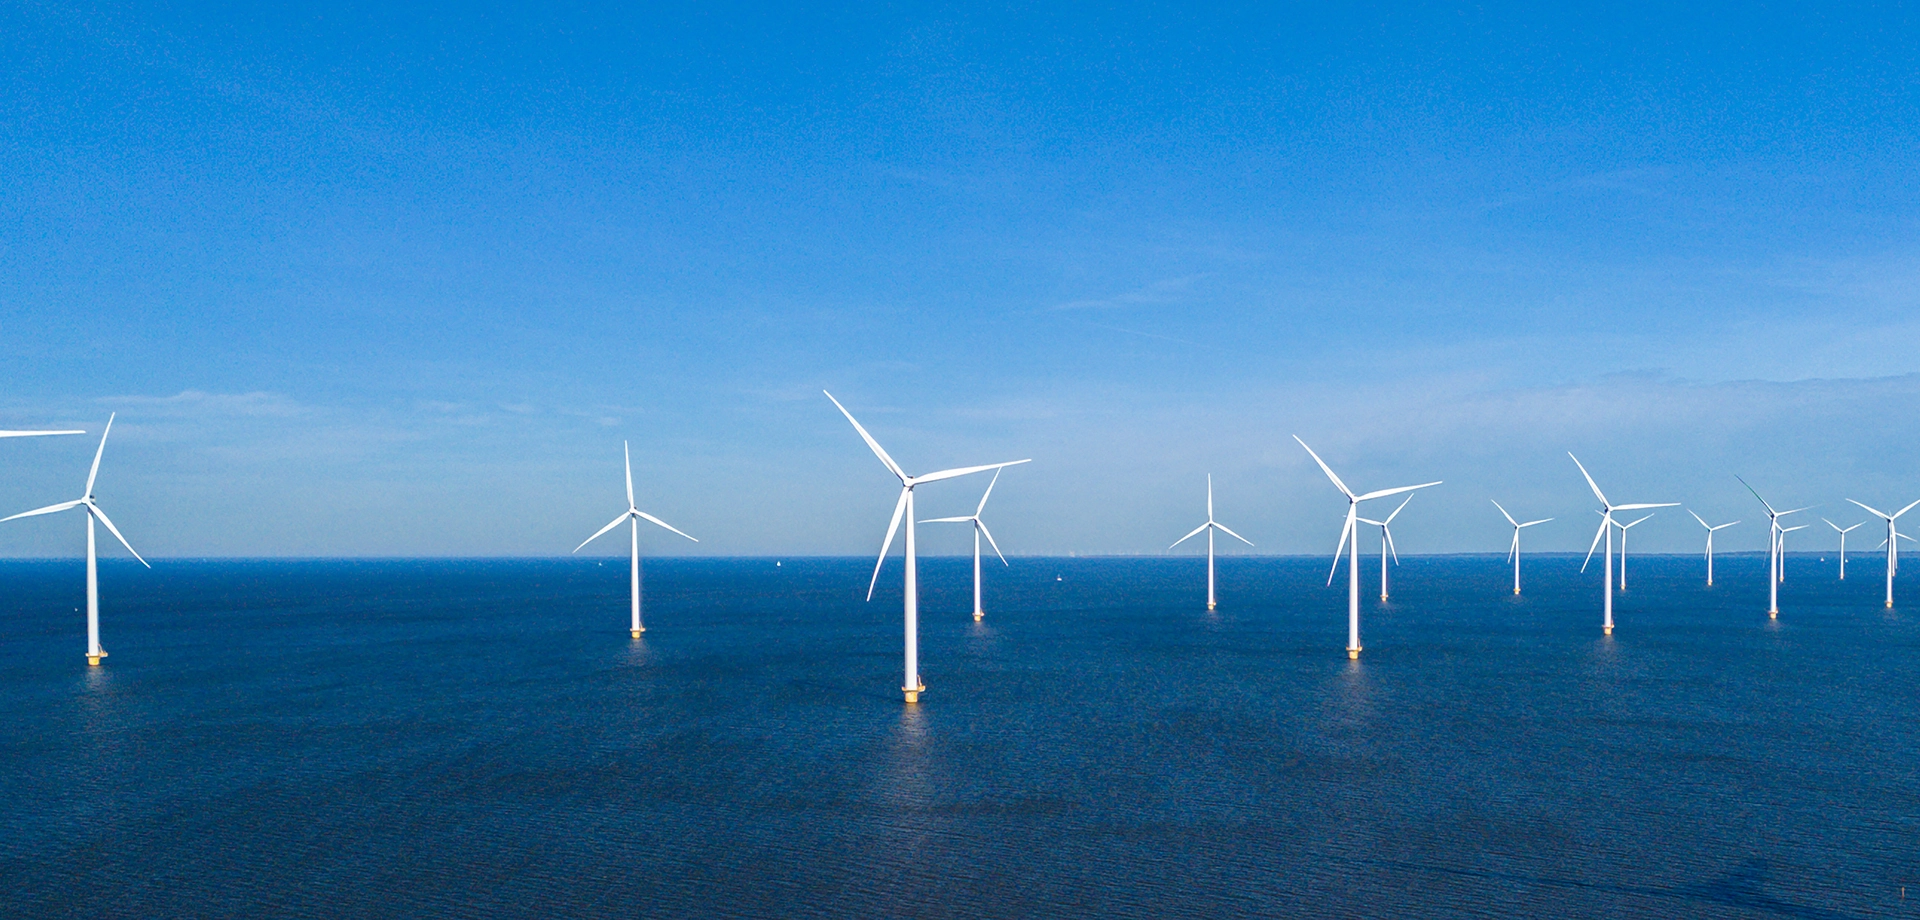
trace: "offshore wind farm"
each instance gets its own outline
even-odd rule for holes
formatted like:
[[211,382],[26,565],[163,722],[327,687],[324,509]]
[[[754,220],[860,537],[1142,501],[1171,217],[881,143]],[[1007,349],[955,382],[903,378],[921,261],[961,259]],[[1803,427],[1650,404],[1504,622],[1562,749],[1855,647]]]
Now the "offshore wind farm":
[[1920,499],[1920,19],[1904,5],[786,5],[344,4],[270,6],[34,3],[0,9],[0,346],[0,916],[30,918],[1008,917],[1849,918],[1919,916],[1920,579],[1899,573]]

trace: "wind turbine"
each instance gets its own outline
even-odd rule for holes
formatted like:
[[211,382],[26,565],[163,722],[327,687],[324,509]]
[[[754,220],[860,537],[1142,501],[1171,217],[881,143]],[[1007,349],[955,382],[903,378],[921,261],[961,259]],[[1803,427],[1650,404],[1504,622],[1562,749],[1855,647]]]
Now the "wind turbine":
[[1621,542],[1620,555],[1620,566],[1619,589],[1624,593],[1627,589],[1626,575],[1627,561],[1627,533],[1630,528],[1644,522],[1654,515],[1648,514],[1630,523],[1622,524],[1616,521],[1615,526],[1619,529]]
[[1852,530],[1862,526],[1862,522],[1843,529],[1829,520],[1824,518],[1821,519],[1840,535],[1839,570],[1839,580],[1845,580],[1845,553],[1846,535]]
[[623,522],[630,525],[630,560],[631,637],[637,640],[645,630],[641,617],[641,591],[640,558],[638,554],[638,522],[643,519],[675,533],[697,543],[696,539],[648,513],[638,510],[635,503],[631,472],[630,447],[623,440],[623,450],[625,458],[626,492],[629,505],[628,509],[573,550],[574,554],[594,540],[612,530]]
[[918,476],[910,476],[890,457],[878,443],[830,393],[822,390],[849,421],[883,465],[900,480],[902,486],[872,578],[867,598],[870,602],[880,572],[895,534],[904,518],[906,522],[904,549],[904,681],[902,689],[906,703],[916,703],[925,688],[918,671],[917,652],[917,568],[915,520],[913,516],[913,490],[918,485],[1029,462],[1029,459],[944,470]]
[[1689,514],[1693,516],[1707,531],[1706,549],[1707,577],[1706,584],[1711,587],[1713,583],[1713,534],[1717,531],[1741,523],[1737,521],[1718,525],[1710,525],[1689,509]]
[[1897,550],[1897,533],[1895,522],[1898,517],[1913,509],[1920,501],[1915,502],[1890,515],[1851,499],[1847,500],[1886,521],[1888,536],[1885,545],[1887,549],[1886,582],[1886,607],[1890,609],[1893,605],[1893,581],[1897,566],[1898,555]]
[[1521,592],[1520,583],[1520,532],[1523,528],[1547,522],[1554,519],[1543,519],[1521,523],[1516,521],[1497,501],[1493,501],[1496,507],[1514,528],[1513,537],[1510,547],[1510,555],[1514,570],[1514,593],[1517,597]]
[[1610,635],[1613,629],[1613,579],[1612,565],[1613,553],[1612,530],[1615,523],[1613,516],[1615,511],[1648,509],[1673,506],[1678,503],[1643,503],[1616,505],[1611,504],[1577,458],[1569,452],[1569,456],[1574,461],[1593,492],[1603,505],[1603,519],[1582,567],[1583,573],[1590,560],[1595,548],[1604,536],[1606,543],[1604,590],[1604,609],[1603,634]]
[[1765,506],[1769,520],[1769,567],[1770,601],[1769,614],[1770,618],[1778,618],[1778,585],[1783,579],[1782,545],[1779,517],[1806,510],[1812,506],[1784,511],[1777,511],[1749,484],[1741,477],[1735,476]]
[[97,556],[95,521],[103,524],[142,565],[151,568],[130,545],[96,502],[93,492],[105,445],[115,415],[111,414],[88,475],[83,495],[78,499],[20,513],[0,520],[5,521],[63,511],[78,507],[85,510],[87,525],[87,615],[88,649],[86,656],[90,666],[97,666],[107,654],[99,643]]
[[1409,495],[1385,520],[1379,521],[1363,518],[1356,518],[1358,522],[1381,527],[1382,533],[1381,568],[1381,591],[1380,598],[1383,602],[1389,599],[1387,583],[1388,554],[1392,553],[1393,564],[1397,564],[1397,550],[1394,546],[1390,531],[1390,523],[1413,497]]
[[1347,648],[1349,659],[1357,659],[1362,650],[1359,637],[1359,589],[1357,547],[1357,507],[1360,502],[1439,485],[1441,481],[1375,491],[1357,495],[1347,487],[1304,441],[1295,434],[1294,439],[1303,446],[1336,487],[1350,502],[1328,580],[1329,586],[1339,564],[1341,551],[1349,550],[1349,640]]
[[973,525],[973,595],[974,601],[973,618],[978,622],[984,615],[981,599],[981,537],[984,536],[1004,565],[1008,564],[980,516],[1001,471],[996,469],[993,477],[973,515],[924,520],[920,523],[969,522]]
[[1207,533],[1207,552],[1208,596],[1207,607],[1210,612],[1216,608],[1215,587],[1215,541],[1213,531],[1217,529],[1251,546],[1251,542],[1214,520],[1211,478],[1209,473],[1207,480],[1207,522],[1169,546],[1170,550],[1204,531]]
[[1785,559],[1784,538],[1786,534],[1797,530],[1804,529],[1811,525],[1797,525],[1799,526],[1781,528],[1778,538],[1780,555],[1779,574],[1779,581],[1784,584],[1784,563]]

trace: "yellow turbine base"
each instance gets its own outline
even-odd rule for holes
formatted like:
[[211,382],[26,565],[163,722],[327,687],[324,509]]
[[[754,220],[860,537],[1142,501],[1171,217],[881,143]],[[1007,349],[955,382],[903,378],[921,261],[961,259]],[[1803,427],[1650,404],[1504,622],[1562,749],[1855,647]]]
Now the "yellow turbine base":
[[630,631],[631,638],[637,639],[641,638],[641,634],[645,631],[644,627],[638,629],[634,629]]
[[1346,651],[1350,660],[1357,660],[1362,649],[1360,648],[1350,648]]
[[1216,608],[1216,604],[1210,602],[1207,606],[1208,611],[1214,611]]
[[1769,614],[1770,619],[1777,619],[1778,614],[1777,611],[1770,611]]
[[918,688],[903,688],[904,702],[911,704],[917,704],[919,700],[919,695],[926,689],[923,683]]
[[89,666],[99,666],[101,662],[100,660],[102,656],[88,655],[87,658]]
[[973,615],[973,618],[976,622],[981,620],[983,617],[983,612],[976,611]]
[[1515,588],[1513,593],[1517,596],[1521,594],[1520,588]]
[[1613,628],[1612,626],[1603,626],[1603,634],[1607,635],[1611,635]]

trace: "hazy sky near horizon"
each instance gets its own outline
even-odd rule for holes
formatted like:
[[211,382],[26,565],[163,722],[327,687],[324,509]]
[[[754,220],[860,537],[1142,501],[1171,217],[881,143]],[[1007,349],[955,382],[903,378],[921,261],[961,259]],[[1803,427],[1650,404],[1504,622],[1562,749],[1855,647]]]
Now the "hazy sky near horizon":
[[[1920,181],[1920,13],[1905,5],[1234,5],[1200,9],[959,5],[153,5],[47,3],[0,7],[0,341],[6,355],[0,427],[84,426],[90,437],[0,441],[0,503],[17,510],[75,497],[106,415],[118,411],[97,494],[136,547],[152,555],[561,555],[621,510],[620,446],[630,438],[641,505],[704,541],[650,535],[651,554],[868,554],[876,551],[898,488],[820,392],[830,388],[910,471],[1032,456],[996,488],[988,519],[1009,554],[1157,552],[1203,519],[1204,475],[1214,474],[1220,518],[1269,553],[1330,552],[1345,504],[1289,436],[1299,434],[1360,489],[1446,479],[1409,506],[1395,537],[1410,552],[1504,551],[1509,531],[1487,500],[1555,522],[1529,532],[1530,548],[1584,550],[1596,506],[1565,452],[1577,452],[1616,501],[1681,501],[1713,520],[1744,519],[1719,545],[1760,549],[1759,507],[1733,477],[1847,525],[1864,517],[1843,499],[1898,506],[1920,497]],[[61,515],[0,526],[0,555],[74,555],[83,547],[81,522]],[[1701,528],[1677,508],[1634,531],[1637,549],[1696,552]],[[986,483],[978,478],[925,487],[922,515],[965,513]],[[926,529],[927,552],[962,552],[965,531]],[[1828,547],[1833,537],[1812,515],[1790,550]]]

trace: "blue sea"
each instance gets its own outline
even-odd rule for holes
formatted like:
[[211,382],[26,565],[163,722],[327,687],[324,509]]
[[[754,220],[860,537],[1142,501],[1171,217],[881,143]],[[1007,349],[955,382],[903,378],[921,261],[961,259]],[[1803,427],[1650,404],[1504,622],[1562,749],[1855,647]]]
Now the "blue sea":
[[1920,917],[1920,588],[1901,584],[1897,609],[1883,608],[1880,561],[1858,557],[1840,584],[1829,559],[1792,557],[1778,621],[1768,620],[1763,558],[1725,555],[1708,590],[1697,557],[1635,557],[1613,637],[1600,635],[1600,577],[1573,556],[1529,556],[1520,599],[1499,556],[1409,557],[1394,571],[1395,597],[1377,601],[1377,560],[1364,561],[1363,659],[1346,660],[1344,579],[1325,586],[1327,558],[1222,558],[1218,612],[1206,612],[1202,558],[1033,559],[988,568],[986,620],[971,620],[967,559],[923,561],[923,703],[901,703],[899,562],[864,603],[871,559],[650,560],[645,639],[627,637],[625,560],[179,561],[103,565],[103,667],[85,667],[82,566],[76,561],[0,563],[0,914],[11,917],[1239,917]]

